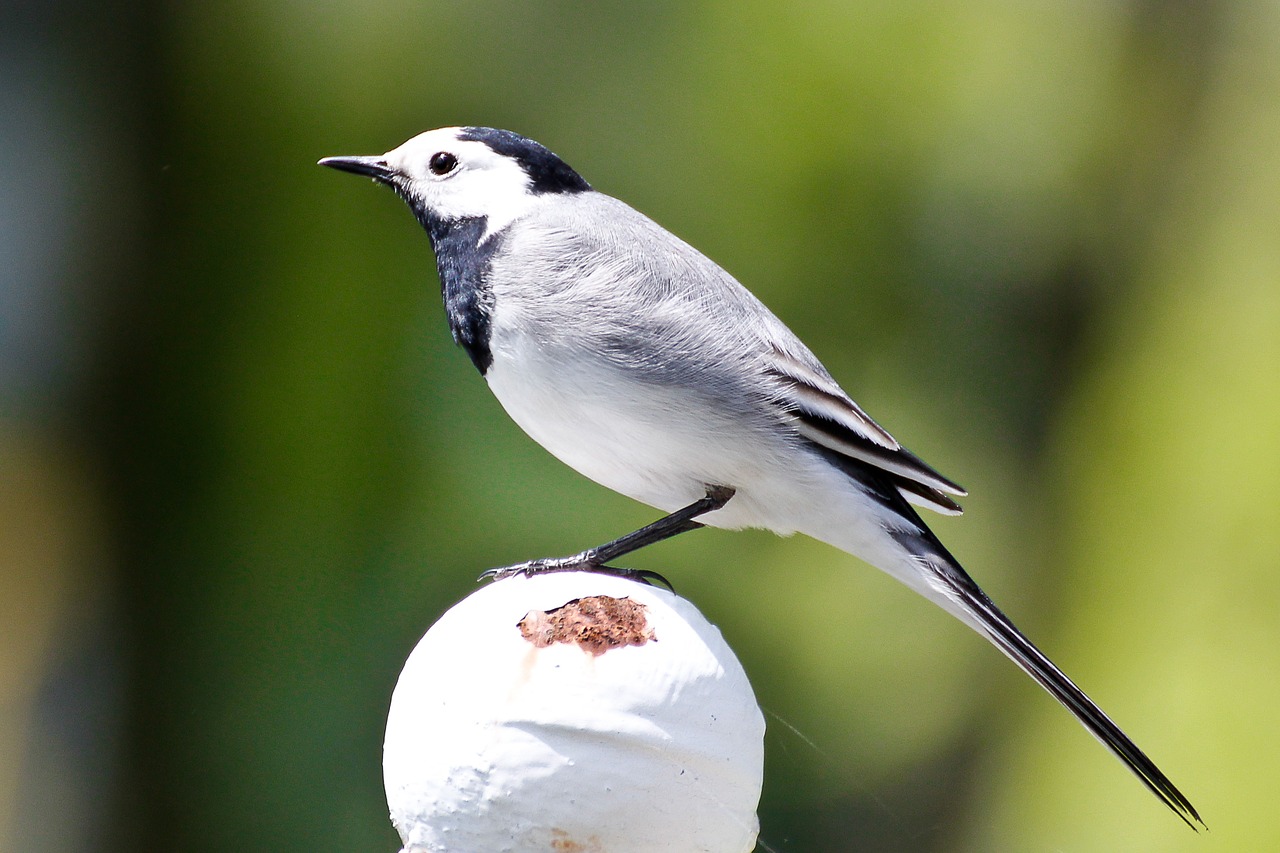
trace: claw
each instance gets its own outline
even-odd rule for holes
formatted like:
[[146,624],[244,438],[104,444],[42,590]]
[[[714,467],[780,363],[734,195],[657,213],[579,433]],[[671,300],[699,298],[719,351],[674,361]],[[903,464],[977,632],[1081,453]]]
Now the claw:
[[488,580],[498,581],[511,577],[522,575],[528,577],[538,574],[566,571],[584,571],[610,575],[650,585],[660,584],[675,593],[673,584],[660,573],[650,570],[608,566],[580,555],[574,557],[539,559],[504,567],[491,568],[478,575],[477,583]]
[[579,571],[600,572],[651,584],[656,581],[674,592],[672,584],[660,574],[647,570],[625,569],[608,566],[607,563],[646,546],[703,526],[696,517],[723,507],[735,495],[735,489],[727,486],[707,485],[705,497],[642,528],[612,541],[570,557],[537,559],[509,566],[486,570],[477,579],[477,583],[487,579],[498,580],[518,575],[529,576],[542,573],[564,571]]
[[570,557],[554,558],[541,558],[503,567],[489,569],[480,575],[477,582],[487,579],[499,580],[519,575],[530,576],[537,574],[564,571],[593,571],[603,567],[590,550]]

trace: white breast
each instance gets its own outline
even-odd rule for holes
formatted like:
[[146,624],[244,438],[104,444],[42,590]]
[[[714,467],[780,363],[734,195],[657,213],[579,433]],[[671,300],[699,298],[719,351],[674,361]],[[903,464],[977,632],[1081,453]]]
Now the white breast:
[[588,364],[570,365],[551,361],[527,340],[524,345],[495,347],[493,365],[486,375],[493,392],[512,419],[531,437],[566,464],[600,484],[668,512],[703,497],[706,482],[713,482],[732,465],[724,445],[708,441],[705,433],[690,422],[691,404],[677,390],[635,385],[617,373]]

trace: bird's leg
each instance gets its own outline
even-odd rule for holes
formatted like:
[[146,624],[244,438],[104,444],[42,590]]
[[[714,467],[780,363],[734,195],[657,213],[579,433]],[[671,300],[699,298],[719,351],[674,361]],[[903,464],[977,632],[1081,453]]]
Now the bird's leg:
[[666,579],[654,572],[607,566],[608,562],[684,532],[705,526],[695,520],[699,516],[722,508],[735,495],[735,489],[724,486],[708,486],[705,497],[648,525],[611,541],[569,557],[536,559],[505,567],[486,570],[479,579],[501,579],[517,575],[528,575],[561,571],[597,571],[645,581],[657,580],[670,587]]

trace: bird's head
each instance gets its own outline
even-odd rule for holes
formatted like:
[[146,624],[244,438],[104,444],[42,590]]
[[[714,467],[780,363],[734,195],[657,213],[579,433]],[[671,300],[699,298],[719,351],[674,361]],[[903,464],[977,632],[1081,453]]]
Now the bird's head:
[[496,232],[528,211],[540,196],[590,191],[590,185],[556,155],[537,142],[509,131],[480,127],[450,127],[424,132],[381,156],[344,156],[323,158],[318,164],[366,176],[389,186],[402,196],[422,222],[451,222],[484,218],[489,232]]

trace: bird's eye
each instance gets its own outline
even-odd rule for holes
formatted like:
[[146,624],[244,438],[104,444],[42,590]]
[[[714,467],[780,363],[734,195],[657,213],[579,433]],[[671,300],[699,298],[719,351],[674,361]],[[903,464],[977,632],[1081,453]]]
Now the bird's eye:
[[431,156],[428,166],[431,172],[438,176],[442,176],[454,170],[458,166],[458,161],[455,155],[447,152],[439,152]]

